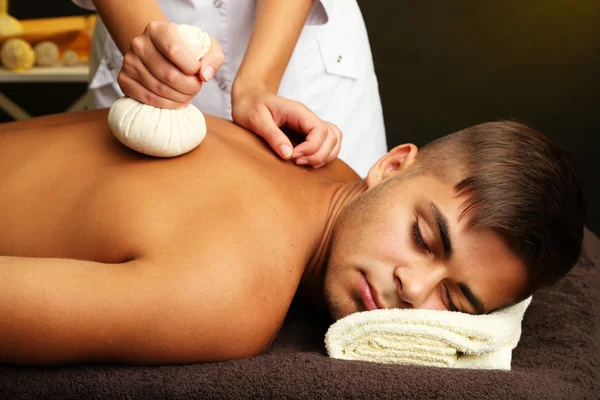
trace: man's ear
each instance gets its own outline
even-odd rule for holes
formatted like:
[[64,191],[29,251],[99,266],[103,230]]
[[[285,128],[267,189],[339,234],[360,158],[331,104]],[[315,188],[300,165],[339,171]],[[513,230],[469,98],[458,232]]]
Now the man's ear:
[[367,176],[366,181],[367,187],[371,188],[390,176],[403,171],[414,163],[418,150],[414,144],[403,144],[394,148],[376,162],[370,170]]

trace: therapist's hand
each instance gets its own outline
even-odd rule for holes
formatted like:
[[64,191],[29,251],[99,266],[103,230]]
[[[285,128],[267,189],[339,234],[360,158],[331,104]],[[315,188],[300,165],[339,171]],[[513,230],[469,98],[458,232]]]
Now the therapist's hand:
[[187,106],[200,90],[203,82],[209,81],[224,62],[224,54],[217,41],[211,36],[211,49],[199,62],[193,53],[186,47],[177,30],[177,24],[165,21],[156,21],[148,24],[143,34],[136,37],[131,41],[130,47],[124,57],[123,65],[118,77],[118,82],[124,94],[143,103],[162,108],[177,109]]
[[[254,132],[266,140],[272,149],[284,159],[294,158],[297,165],[310,165],[315,168],[319,168],[334,160],[340,151],[342,136],[340,129],[333,124],[322,120],[301,103],[257,89],[236,92],[235,84],[232,94],[232,116],[234,122]],[[283,124],[299,133],[306,135],[306,140],[294,148],[289,139],[280,128]]]

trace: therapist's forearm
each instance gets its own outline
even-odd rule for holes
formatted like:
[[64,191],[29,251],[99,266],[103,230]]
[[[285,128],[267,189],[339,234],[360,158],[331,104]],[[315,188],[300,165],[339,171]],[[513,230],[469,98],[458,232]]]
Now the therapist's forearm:
[[156,0],[93,0],[99,15],[118,48],[123,55],[129,50],[130,44],[133,38],[143,33],[148,23],[154,21],[165,21],[166,18]]
[[258,86],[272,93],[276,93],[283,75],[286,69],[314,0],[257,0],[254,26],[247,50],[234,83],[234,91],[242,91],[247,88]]

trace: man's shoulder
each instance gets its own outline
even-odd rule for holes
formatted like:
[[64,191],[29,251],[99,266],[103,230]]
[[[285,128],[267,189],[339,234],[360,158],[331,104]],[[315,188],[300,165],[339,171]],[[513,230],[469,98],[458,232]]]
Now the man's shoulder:
[[327,167],[326,165],[327,170],[325,170],[330,178],[334,180],[346,183],[356,181],[360,179],[360,176],[347,164],[342,160],[338,158],[331,163]]

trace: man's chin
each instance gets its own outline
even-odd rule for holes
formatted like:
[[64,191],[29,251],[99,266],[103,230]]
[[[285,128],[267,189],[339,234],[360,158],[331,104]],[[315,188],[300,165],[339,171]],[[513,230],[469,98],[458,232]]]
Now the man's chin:
[[326,299],[328,312],[332,320],[336,321],[345,317],[351,314],[362,311],[364,311],[357,308],[356,302],[351,299],[346,298],[344,301],[335,300],[335,299],[327,296]]
[[350,284],[352,281],[347,284],[348,279],[347,277],[340,275],[335,276],[327,274],[325,279],[324,292],[324,298],[330,317],[335,321],[357,312],[365,311],[364,307],[358,293],[354,293]]
[[329,308],[329,314],[332,320],[335,321],[336,321],[343,318],[349,314],[343,312],[337,309],[335,309]]

